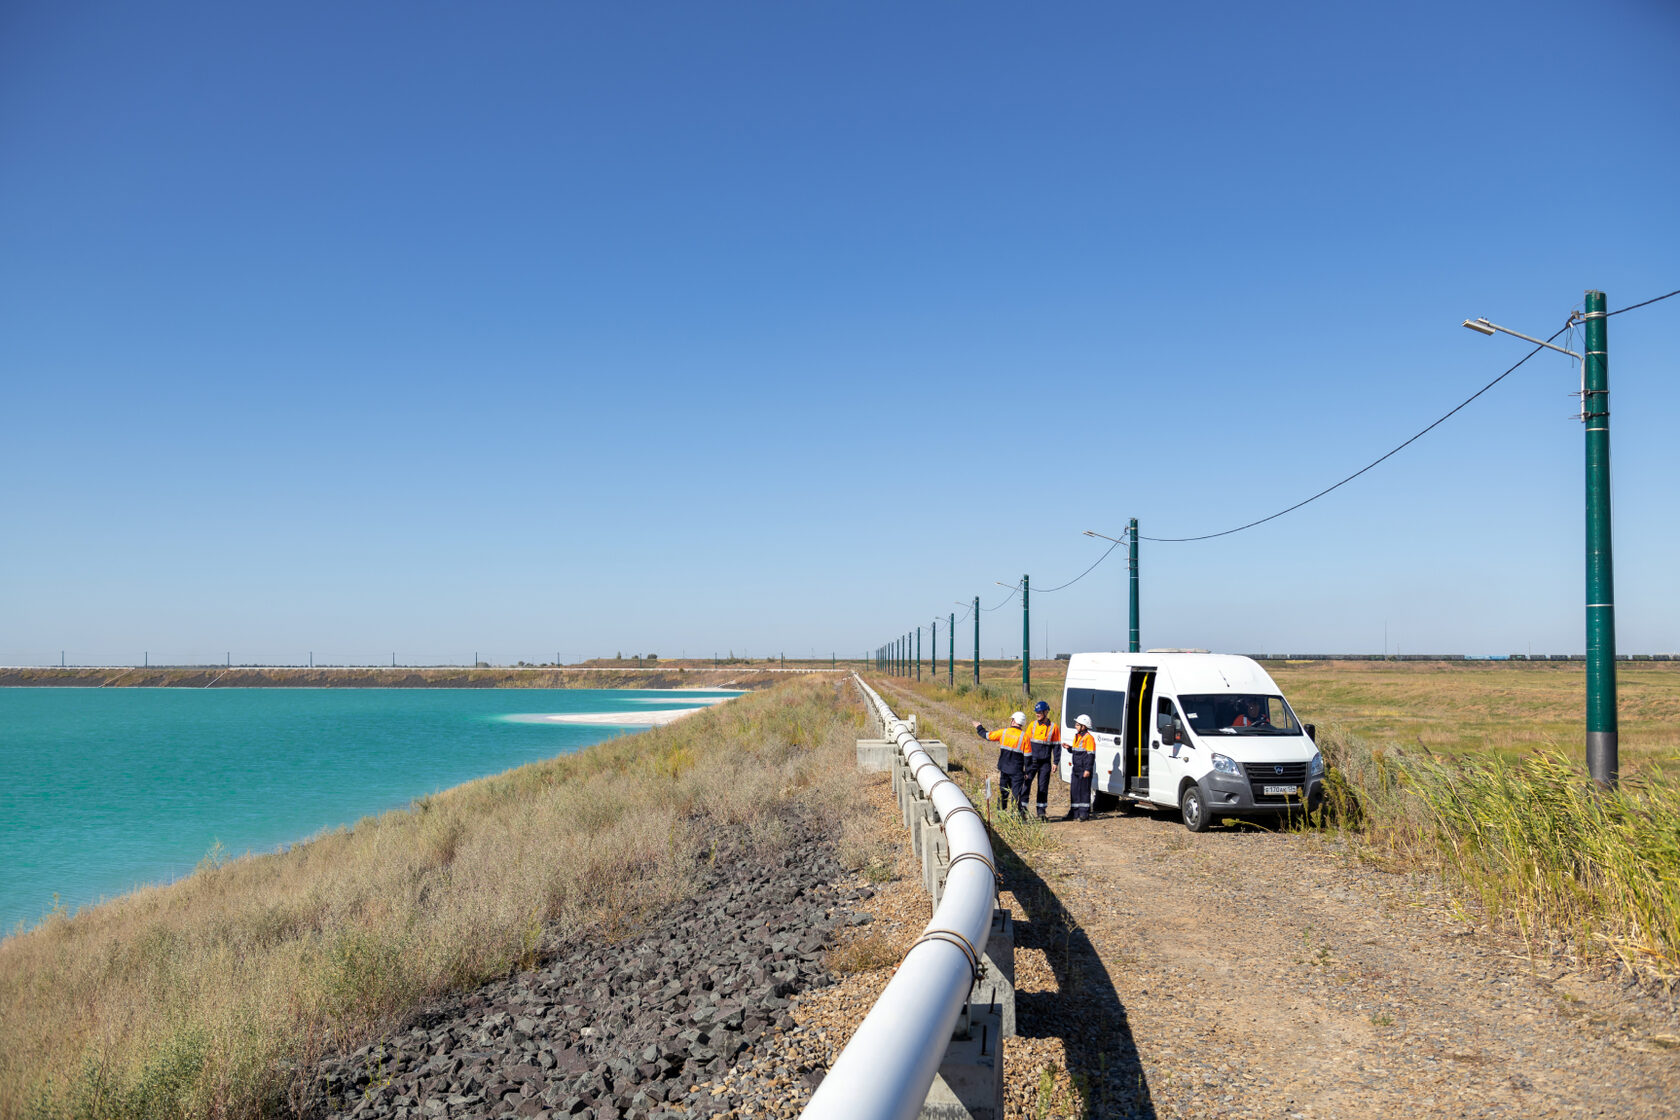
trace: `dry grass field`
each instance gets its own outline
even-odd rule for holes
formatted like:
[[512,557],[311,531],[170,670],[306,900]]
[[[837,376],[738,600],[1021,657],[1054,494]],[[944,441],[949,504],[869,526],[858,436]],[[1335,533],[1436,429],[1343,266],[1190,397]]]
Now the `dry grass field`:
[[[1363,662],[1273,661],[1264,663],[1302,720],[1381,747],[1419,748],[1453,757],[1491,754],[1508,760],[1541,750],[1579,759],[1584,755],[1584,664],[1576,662]],[[1618,665],[1620,744],[1623,772],[1680,775],[1680,662],[1623,662]],[[1021,706],[1019,661],[982,661],[981,683],[999,690],[997,713],[1007,718],[1011,703]],[[1058,708],[1067,663],[1035,660],[1031,667],[1034,700],[1042,697]],[[939,662],[937,678],[924,662],[922,684],[943,685],[948,679],[945,660]],[[958,685],[972,684],[973,661],[957,660],[955,678]]]
[[[1303,720],[1337,728],[1371,743],[1422,747],[1447,756],[1496,755],[1508,760],[1538,751],[1552,751],[1577,759],[1583,756],[1585,675],[1582,663],[1466,662],[1273,662],[1266,665]],[[1624,773],[1680,773],[1680,662],[1623,662],[1617,667],[1621,758]]]
[[776,845],[779,807],[792,805],[842,823],[863,808],[853,774],[853,745],[863,719],[849,683],[827,676],[796,678],[664,727],[461,786],[273,854],[208,865],[174,885],[149,888],[0,941],[0,1118],[254,1117],[290,1113],[315,1058],[354,1048],[392,1020],[445,992],[470,987],[530,960],[552,939],[615,935],[689,896],[715,829]]

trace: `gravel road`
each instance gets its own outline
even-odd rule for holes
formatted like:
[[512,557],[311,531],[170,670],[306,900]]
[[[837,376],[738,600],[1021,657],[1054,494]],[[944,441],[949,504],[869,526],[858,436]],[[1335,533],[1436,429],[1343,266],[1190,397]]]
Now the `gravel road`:
[[[1361,860],[1356,848],[1311,836],[1232,826],[1192,835],[1170,813],[1112,813],[1090,822],[1055,822],[1056,850],[1014,867],[1006,883],[1017,903],[1017,943],[1049,964],[1019,981],[1018,1014],[1023,1035],[1061,1049],[1072,1081],[1085,1085],[1094,1116],[1155,1117],[1680,1117],[1680,1023],[1672,997],[1640,988],[1618,970],[1553,956],[1531,960],[1521,942],[1473,920],[1431,878],[1387,873]],[[1033,1060],[1006,1065],[1013,1117],[1078,1114],[1072,1105],[1053,1101]],[[915,711],[978,769],[986,761],[957,735],[971,721],[965,712],[887,687],[896,711]],[[1056,783],[1051,814],[1065,811],[1068,788]]]

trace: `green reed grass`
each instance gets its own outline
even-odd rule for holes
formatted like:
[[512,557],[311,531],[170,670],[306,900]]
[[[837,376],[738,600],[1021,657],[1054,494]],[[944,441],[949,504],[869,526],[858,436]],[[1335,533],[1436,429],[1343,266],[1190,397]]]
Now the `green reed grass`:
[[1551,939],[1563,940],[1584,956],[1597,957],[1608,951],[1641,973],[1669,979],[1680,977],[1680,784],[1663,776],[1633,776],[1611,791],[1598,788],[1580,765],[1551,750],[1513,758],[1448,759],[1429,754],[1371,747],[1367,742],[1334,731],[1322,737],[1332,777],[1326,818],[1359,829],[1367,847],[1405,864],[1433,867],[1478,901],[1491,921],[1514,925],[1535,950]]

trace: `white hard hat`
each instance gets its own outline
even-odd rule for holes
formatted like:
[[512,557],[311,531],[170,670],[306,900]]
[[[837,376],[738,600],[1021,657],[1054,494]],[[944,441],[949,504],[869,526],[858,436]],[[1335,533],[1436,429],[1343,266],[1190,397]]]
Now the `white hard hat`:
[[1092,725],[1091,717],[1087,715],[1081,715],[1076,718],[1075,725],[1089,729]]
[[1011,717],[1011,723],[1018,725],[1025,723],[1025,714],[1020,711],[1015,711]]

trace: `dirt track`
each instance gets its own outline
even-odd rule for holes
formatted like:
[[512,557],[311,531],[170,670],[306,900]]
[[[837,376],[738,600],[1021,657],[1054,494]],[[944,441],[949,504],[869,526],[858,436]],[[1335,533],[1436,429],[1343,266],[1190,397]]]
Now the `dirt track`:
[[[1519,943],[1475,925],[1429,882],[1379,871],[1317,837],[1224,827],[1196,836],[1164,812],[1108,815],[1091,822],[1052,825],[1061,846],[1006,882],[1025,914],[1017,944],[1046,956],[1053,989],[1018,992],[1022,1034],[1059,1040],[1071,1073],[1089,1085],[1094,1115],[1161,1117],[1496,1117],[1680,1117],[1680,1032],[1673,1006],[1608,974],[1582,975],[1553,962],[1531,962]],[[884,692],[899,711],[914,711],[977,769],[985,764],[961,711],[888,686]],[[1009,1068],[1013,1116],[1034,1115],[1035,1069]],[[1068,787],[1054,785],[1052,815],[1065,811]]]

